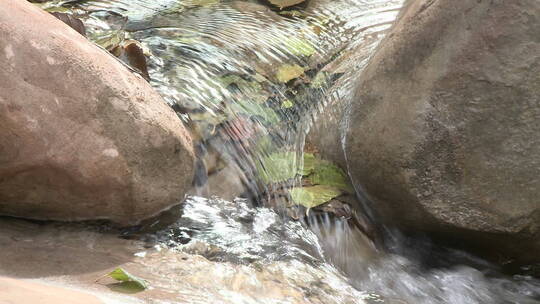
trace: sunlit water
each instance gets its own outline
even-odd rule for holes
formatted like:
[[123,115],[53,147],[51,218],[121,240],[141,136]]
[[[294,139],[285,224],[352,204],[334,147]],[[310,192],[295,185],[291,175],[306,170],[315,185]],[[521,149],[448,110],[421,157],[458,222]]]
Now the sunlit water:
[[[202,255],[212,261],[226,262],[253,267],[268,267],[277,261],[301,265],[341,278],[336,269],[348,278],[333,287],[360,301],[400,303],[540,303],[540,282],[527,274],[511,277],[499,275],[497,267],[460,251],[436,247],[426,240],[410,240],[393,232],[384,250],[374,245],[374,241],[345,219],[325,214],[312,215],[298,222],[283,215],[279,207],[289,204],[287,197],[277,197],[278,189],[300,182],[296,176],[268,184],[262,177],[273,169],[264,166],[263,158],[278,152],[289,152],[297,156],[290,165],[294,173],[301,164],[305,133],[330,101],[347,103],[356,78],[397,15],[402,0],[319,0],[291,11],[279,13],[256,1],[194,0],[126,0],[122,1],[90,0],[86,1],[57,1],[49,7],[66,7],[84,20],[92,40],[97,41],[120,35],[140,41],[148,49],[150,82],[177,112],[194,134],[199,159],[194,195],[183,204],[181,218],[168,227],[142,236],[150,246],[162,246]],[[280,71],[285,66],[291,67],[295,77],[289,78]],[[318,286],[310,286],[305,292],[316,294]],[[438,260],[435,264],[424,263],[426,259]]]
[[[244,200],[226,201],[216,198],[211,199],[193,197],[186,200],[181,218],[173,225],[156,233],[146,235],[146,242],[151,246],[159,245],[189,253],[200,254],[212,261],[223,262],[262,268],[277,262],[287,262],[293,272],[307,267],[323,275],[334,276],[334,281],[343,283],[342,278],[334,273],[336,268],[348,278],[348,285],[364,295],[358,303],[472,303],[538,303],[540,284],[537,279],[524,275],[510,277],[499,275],[497,267],[467,253],[452,249],[435,247],[427,240],[408,240],[404,237],[399,239],[409,243],[398,245],[388,253],[372,250],[367,240],[359,237],[345,221],[335,218],[318,219],[312,218],[307,225],[281,217],[273,209],[262,207],[253,207]],[[325,293],[314,285],[308,288],[310,294]],[[343,289],[344,295],[351,296],[349,289]],[[424,262],[425,258],[434,263],[430,265]]]

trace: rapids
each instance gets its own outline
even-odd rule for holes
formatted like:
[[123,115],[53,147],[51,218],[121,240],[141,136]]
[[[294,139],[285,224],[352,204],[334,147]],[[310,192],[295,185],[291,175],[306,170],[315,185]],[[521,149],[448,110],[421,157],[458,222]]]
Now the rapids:
[[[171,222],[152,222],[142,227],[126,229],[123,237],[137,237],[143,240],[148,248],[162,247],[203,256],[211,261],[241,266],[245,276],[255,276],[254,269],[263,269],[267,277],[280,272],[276,278],[306,293],[305,303],[540,303],[540,281],[533,276],[539,265],[522,268],[513,275],[504,274],[501,268],[465,252],[435,244],[428,239],[408,237],[378,226],[378,237],[373,238],[346,219],[323,213],[293,220],[285,209],[290,203],[282,190],[302,183],[296,174],[274,179],[282,174],[266,164],[265,159],[272,155],[287,153],[294,156],[277,170],[296,172],[303,166],[303,151],[308,130],[329,103],[349,103],[356,78],[396,17],[402,4],[401,0],[314,0],[298,9],[279,12],[257,1],[201,0],[106,0],[56,1],[42,5],[46,9],[72,12],[84,20],[91,40],[102,43],[129,38],[139,41],[147,51],[150,82],[175,110],[194,134],[199,159],[197,175],[193,192],[180,209],[171,210],[178,216]],[[251,295],[243,297],[222,295],[218,303],[282,303]],[[188,303],[207,303],[216,297],[203,295],[197,290],[183,298]],[[368,226],[377,226],[368,216],[364,216]]]

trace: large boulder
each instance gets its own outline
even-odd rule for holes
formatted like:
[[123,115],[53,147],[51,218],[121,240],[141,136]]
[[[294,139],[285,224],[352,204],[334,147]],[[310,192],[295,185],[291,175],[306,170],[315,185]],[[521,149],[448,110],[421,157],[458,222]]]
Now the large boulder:
[[56,286],[43,282],[17,279],[5,277],[0,277],[0,283],[2,287],[0,290],[0,303],[19,303],[62,304],[105,304],[97,296],[75,289],[71,289],[61,286]]
[[132,73],[117,60],[56,18],[23,0],[0,1],[0,130],[0,214],[27,218],[65,220],[107,219],[123,224],[131,224],[155,214],[181,201],[192,182],[194,171],[194,157],[191,139],[181,121],[144,79]]
[[352,177],[368,196],[372,206],[383,220],[409,230],[429,232],[471,242],[523,260],[539,260],[540,240],[540,0],[507,1],[455,0],[419,0],[408,2],[408,6],[372,58],[361,77],[349,115],[350,127],[346,136],[346,150]]
[[306,145],[309,150],[313,150],[319,154],[321,158],[328,160],[337,165],[344,170],[347,170],[347,165],[343,149],[342,136],[344,128],[344,121],[342,120],[344,107],[344,104],[337,100],[335,101],[332,100],[324,109],[324,111],[315,115],[311,126],[306,136]]

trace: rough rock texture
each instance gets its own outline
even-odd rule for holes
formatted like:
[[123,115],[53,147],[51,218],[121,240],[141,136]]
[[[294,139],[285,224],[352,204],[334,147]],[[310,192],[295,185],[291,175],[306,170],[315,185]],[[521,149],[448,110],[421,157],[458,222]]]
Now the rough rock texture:
[[343,169],[347,171],[345,156],[343,152],[342,135],[342,131],[343,103],[335,102],[325,107],[324,112],[320,113],[316,116],[312,125],[306,137],[306,144],[308,147],[312,147],[320,154],[321,158],[331,161]]
[[450,235],[454,238],[479,242],[483,241],[496,250],[517,258],[539,260],[540,245],[540,0],[508,1],[462,0],[411,1],[388,37],[384,40],[361,77],[350,115],[352,127],[348,130],[346,149],[353,178],[363,187],[382,219],[410,229]]
[[[5,285],[4,276],[18,279],[18,285],[31,279],[38,283],[84,291],[100,298],[104,304],[118,303],[122,304],[191,303],[239,303],[239,299],[245,303],[325,304],[363,303],[367,293],[360,292],[350,286],[345,278],[336,270],[330,267],[316,267],[300,261],[276,261],[267,263],[262,267],[226,262],[211,261],[206,258],[221,251],[221,247],[200,241],[192,241],[181,251],[162,243],[149,249],[146,242],[118,237],[118,231],[111,233],[97,233],[82,224],[39,224],[16,219],[0,219],[0,304],[50,304],[43,298],[33,301],[33,295],[45,289],[32,288],[33,293],[27,292],[27,297],[22,299]],[[151,287],[141,292],[128,295],[114,291],[115,281],[105,275],[120,266],[130,273],[148,281]],[[80,304],[74,300],[84,299],[54,288],[48,291],[50,296],[67,295],[70,304]],[[59,300],[56,304],[68,304]],[[95,304],[87,301],[82,303]]]
[[192,182],[194,157],[191,139],[176,115],[143,79],[133,74],[114,58],[88,41],[65,24],[26,1],[0,1],[0,130],[0,214],[30,218],[64,220],[109,219],[122,224],[130,224],[151,216],[181,201]]

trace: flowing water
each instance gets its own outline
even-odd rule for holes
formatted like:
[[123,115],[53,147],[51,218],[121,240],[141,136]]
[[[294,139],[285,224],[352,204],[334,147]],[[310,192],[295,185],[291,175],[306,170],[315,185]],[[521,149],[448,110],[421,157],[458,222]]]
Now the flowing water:
[[[155,231],[141,236],[149,246],[165,246],[176,250],[199,254],[212,261],[269,269],[277,262],[287,263],[292,274],[303,266],[335,283],[318,283],[305,277],[303,292],[319,297],[305,297],[306,302],[337,303],[540,303],[540,282],[532,276],[534,265],[511,277],[502,275],[498,267],[461,251],[435,246],[428,240],[410,239],[396,232],[380,231],[376,234],[370,227],[375,226],[358,206],[352,211],[340,204],[331,212],[315,211],[306,216],[307,211],[293,204],[287,191],[302,184],[306,132],[321,113],[328,112],[328,104],[348,104],[356,78],[397,15],[402,4],[402,0],[315,0],[289,10],[270,9],[265,1],[187,0],[74,0],[49,2],[45,7],[54,10],[67,10],[84,20],[90,38],[105,47],[131,39],[140,42],[148,56],[148,73],[151,83],[179,115],[194,135],[198,157],[197,172],[193,193],[182,206],[181,217],[165,227],[152,223]],[[382,235],[386,236],[385,248],[379,245]],[[238,303],[256,303],[260,301],[252,298]]]

